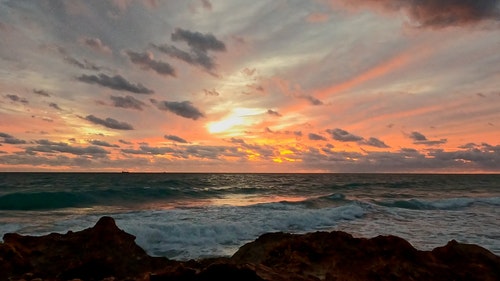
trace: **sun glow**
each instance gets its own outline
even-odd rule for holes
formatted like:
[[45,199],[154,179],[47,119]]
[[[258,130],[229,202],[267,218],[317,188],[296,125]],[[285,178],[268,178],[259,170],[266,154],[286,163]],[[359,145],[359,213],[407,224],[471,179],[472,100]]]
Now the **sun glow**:
[[219,121],[211,122],[207,124],[207,128],[210,133],[215,134],[222,134],[220,133],[232,134],[236,133],[235,131],[235,127],[239,127],[236,129],[249,126],[255,122],[256,116],[262,114],[266,110],[255,108],[234,108],[232,112]]

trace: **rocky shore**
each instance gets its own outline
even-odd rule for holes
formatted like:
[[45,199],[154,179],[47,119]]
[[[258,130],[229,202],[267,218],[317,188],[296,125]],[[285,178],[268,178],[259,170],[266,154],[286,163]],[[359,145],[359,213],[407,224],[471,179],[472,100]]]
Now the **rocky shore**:
[[231,257],[186,261],[176,261],[165,258],[149,256],[142,248],[135,244],[135,237],[119,229],[111,217],[102,217],[95,226],[81,231],[35,237],[16,234],[5,234],[0,245],[0,280],[46,281],[73,280],[97,281],[126,280],[156,281],[169,280],[237,280],[241,281],[260,280],[326,280],[331,281],[370,280],[467,280],[496,281],[500,280],[500,257],[479,246],[451,241],[446,245],[430,251],[421,251],[416,249],[403,239],[393,236],[379,236],[371,239],[357,238],[343,232],[319,232],[304,234],[271,233],[263,235],[254,241],[243,246]]

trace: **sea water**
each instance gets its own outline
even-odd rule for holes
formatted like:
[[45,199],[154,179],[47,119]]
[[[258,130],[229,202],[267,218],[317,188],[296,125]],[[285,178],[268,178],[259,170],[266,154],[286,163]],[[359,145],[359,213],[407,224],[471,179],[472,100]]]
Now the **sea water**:
[[70,230],[77,231],[93,226],[102,215],[115,217],[118,227],[136,236],[136,242],[151,255],[183,260],[219,256],[230,256],[242,245],[255,239],[263,233],[280,231],[294,233],[340,230],[348,232],[358,237],[371,237],[390,234],[402,237],[423,251],[446,244],[451,238],[464,243],[475,243],[500,256],[500,175],[358,174],[211,174],[69,173],[0,173],[0,235],[11,232],[33,235],[41,235],[53,232],[64,233]]

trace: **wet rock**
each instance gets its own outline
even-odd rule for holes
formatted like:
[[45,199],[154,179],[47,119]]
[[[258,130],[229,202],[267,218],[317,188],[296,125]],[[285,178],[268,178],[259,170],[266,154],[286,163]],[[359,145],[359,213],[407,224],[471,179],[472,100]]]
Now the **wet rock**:
[[[379,236],[371,239],[361,238],[355,238],[344,232],[318,232],[301,235],[296,235],[281,233],[264,234],[255,241],[243,246],[231,259],[236,263],[245,263],[262,264],[278,273],[291,279],[299,277],[308,280],[372,280],[500,280],[500,258],[482,247],[454,242],[430,252],[417,250],[404,239],[393,236]],[[260,274],[259,268],[255,271]]]
[[111,217],[102,217],[95,226],[81,231],[35,237],[16,234],[6,234],[0,244],[0,280],[46,280],[125,281],[186,281],[229,280],[252,281],[283,281],[287,280],[308,281],[323,280],[332,281],[383,280],[467,280],[496,281],[500,280],[500,258],[482,247],[452,241],[431,251],[419,251],[403,239],[393,236],[379,236],[371,239],[354,237],[344,232],[317,232],[305,234],[269,233],[261,236],[253,242],[244,245],[230,258],[215,258],[182,262],[148,256],[145,251],[135,244],[135,237],[119,229]]
[[124,278],[128,276],[135,276],[154,269],[158,259],[148,256],[144,250],[135,244],[135,237],[118,228],[111,217],[102,217],[94,227],[77,232],[69,232],[65,234],[54,233],[44,236],[37,237],[31,236],[24,236],[17,234],[5,234],[3,238],[4,242],[2,247],[9,247],[13,249],[11,255],[15,254],[19,261],[12,265],[13,270],[7,270],[12,276],[26,269],[18,268],[18,264],[32,271],[36,276],[56,278],[64,280],[69,280],[77,278],[85,280],[101,280],[108,277]]

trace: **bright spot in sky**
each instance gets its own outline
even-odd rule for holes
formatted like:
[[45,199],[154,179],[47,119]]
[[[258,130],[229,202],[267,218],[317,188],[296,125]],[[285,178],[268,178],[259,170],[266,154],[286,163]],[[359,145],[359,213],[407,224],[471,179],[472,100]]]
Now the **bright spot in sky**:
[[215,134],[224,133],[231,133],[231,129],[237,127],[248,126],[254,123],[256,116],[264,113],[265,111],[264,109],[254,108],[234,108],[231,113],[227,115],[222,119],[218,121],[208,123],[207,126],[208,131]]

